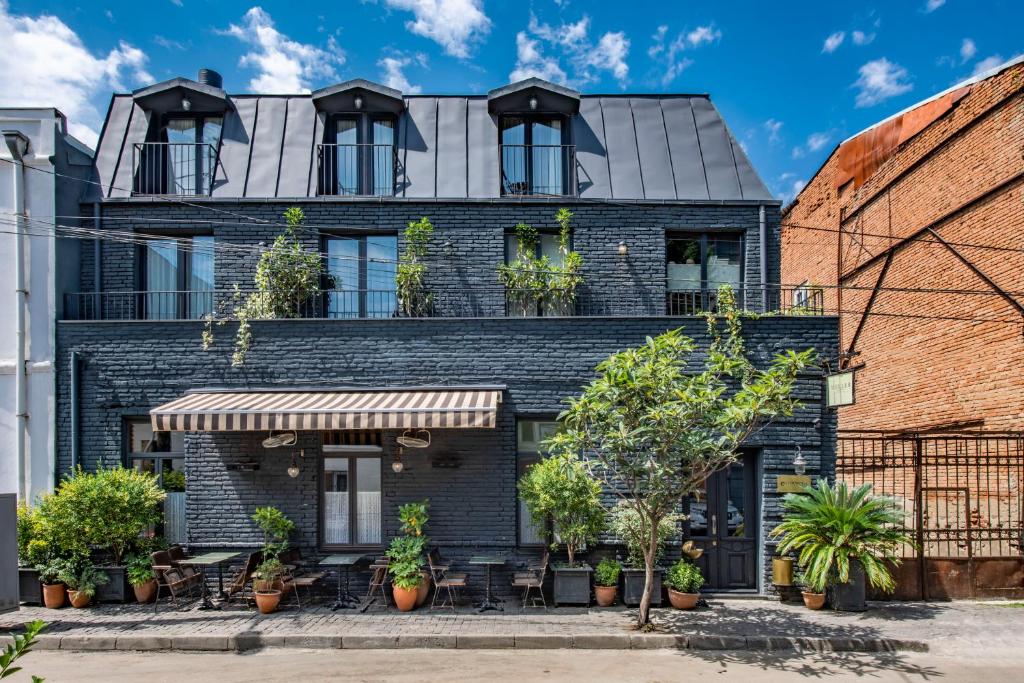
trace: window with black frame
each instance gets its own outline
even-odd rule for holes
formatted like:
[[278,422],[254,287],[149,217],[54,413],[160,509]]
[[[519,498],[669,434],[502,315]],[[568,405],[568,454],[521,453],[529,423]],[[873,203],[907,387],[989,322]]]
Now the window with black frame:
[[353,451],[329,452],[331,447],[325,446],[321,474],[322,489],[321,496],[321,529],[322,547],[329,548],[352,546],[377,546],[382,543],[381,490],[381,472],[382,464],[379,448],[365,452]]
[[323,195],[363,196],[394,196],[396,124],[393,116],[370,114],[347,114],[333,117],[325,136],[325,144],[321,145],[319,191]]
[[666,246],[666,287],[667,291],[666,310],[667,315],[690,315],[717,309],[717,291],[722,284],[729,284],[734,290],[740,305],[744,305],[743,276],[743,237],[738,235],[695,233],[669,235]]
[[367,235],[363,236],[329,236],[324,239],[324,251],[327,277],[326,316],[330,318],[389,318],[396,315],[398,306],[395,281],[398,253],[398,239],[396,235]]
[[146,194],[187,195],[211,195],[216,169],[217,154],[223,127],[223,116],[219,114],[178,113],[163,116],[155,139],[135,145],[135,191]]
[[149,418],[141,417],[125,419],[125,433],[126,466],[132,469],[153,474],[167,495],[163,504],[164,519],[162,532],[168,543],[186,543],[186,478],[184,432],[170,432],[154,431]]
[[[519,419],[517,423],[517,480],[523,476],[531,466],[542,459],[541,443],[558,432],[560,425],[555,420]],[[547,530],[535,524],[525,504],[519,498],[518,503],[518,538],[520,546],[539,546],[546,543]]]
[[528,115],[502,116],[500,120],[501,178],[502,194],[511,196],[530,195],[551,195],[558,196],[570,194],[568,176],[572,169],[571,147],[565,143],[565,120],[559,116]]
[[213,312],[214,303],[214,237],[209,234],[148,239],[140,249],[140,278],[142,293],[140,303],[144,310],[144,318],[149,320],[200,319]]

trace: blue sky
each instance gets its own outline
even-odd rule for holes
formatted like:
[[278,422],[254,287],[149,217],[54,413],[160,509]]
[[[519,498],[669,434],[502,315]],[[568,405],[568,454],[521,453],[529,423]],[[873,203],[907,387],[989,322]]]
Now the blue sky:
[[874,3],[790,2],[681,2],[550,0],[352,0],[332,3],[147,0],[72,3],[67,0],[0,0],[0,35],[9,38],[0,54],[0,73],[18,77],[16,86],[8,76],[0,96],[0,105],[56,106],[69,116],[74,134],[94,144],[110,95],[178,75],[193,76],[201,65],[221,71],[229,92],[296,92],[359,76],[384,82],[408,92],[483,92],[520,77],[538,75],[589,92],[708,92],[773,192],[789,199],[843,138],[980,70],[1023,52],[1024,1],[913,0]]

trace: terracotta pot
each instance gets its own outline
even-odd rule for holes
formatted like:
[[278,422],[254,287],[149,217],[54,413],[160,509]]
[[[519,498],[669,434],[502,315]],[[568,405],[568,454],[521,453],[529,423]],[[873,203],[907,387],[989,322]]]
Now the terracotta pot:
[[157,590],[157,583],[155,579],[151,579],[150,581],[138,586],[133,586],[133,589],[137,602],[142,603],[151,603],[155,599]]
[[817,593],[805,591],[802,591],[803,600],[806,607],[812,610],[819,610],[823,608],[825,603],[826,597],[824,593]]
[[254,596],[257,607],[261,614],[269,614],[275,611],[278,606],[281,599],[281,591],[277,590],[271,590],[263,592],[255,592]]
[[694,609],[700,597],[700,593],[685,593],[669,588],[668,590],[669,600],[672,606],[677,609],[686,610]]
[[425,602],[429,594],[431,577],[430,573],[426,571],[421,571],[421,581],[417,590],[417,594],[415,606],[420,608]]
[[92,596],[86,594],[80,591],[75,591],[68,589],[68,597],[73,608],[83,608],[88,606],[92,600]]
[[276,579],[272,581],[260,579],[253,579],[253,588],[254,592],[266,592],[277,591],[282,593],[286,593],[284,579]]
[[48,608],[55,609],[62,608],[65,602],[66,588],[63,583],[58,583],[54,584],[42,584],[44,605]]
[[397,586],[393,586],[393,595],[396,605],[401,612],[408,612],[414,609],[416,605],[416,601],[418,593],[418,588],[407,589],[401,588]]
[[615,601],[617,593],[617,586],[596,586],[594,588],[597,605],[601,607],[608,607],[613,605]]

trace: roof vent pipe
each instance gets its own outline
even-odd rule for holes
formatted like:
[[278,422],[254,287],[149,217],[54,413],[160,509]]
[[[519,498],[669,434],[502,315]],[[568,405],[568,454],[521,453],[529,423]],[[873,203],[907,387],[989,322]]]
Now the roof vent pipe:
[[221,74],[212,69],[206,68],[200,68],[198,72],[198,82],[216,88],[222,88],[222,84],[223,82]]

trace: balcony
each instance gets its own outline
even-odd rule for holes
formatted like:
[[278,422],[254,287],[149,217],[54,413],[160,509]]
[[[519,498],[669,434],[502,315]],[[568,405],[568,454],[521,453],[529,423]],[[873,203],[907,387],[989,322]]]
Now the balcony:
[[216,146],[208,143],[179,143],[148,142],[133,144],[132,151],[133,184],[132,193],[138,195],[207,196],[211,194],[216,167],[217,153]]
[[500,144],[501,166],[501,196],[530,196],[575,197],[578,193],[575,152],[575,145],[540,145]]
[[317,193],[321,196],[374,196],[381,197],[394,196],[398,163],[397,149],[391,144],[318,144],[317,149],[318,170],[317,181]]
[[[595,317],[681,317],[699,315],[717,308],[717,294],[708,290],[666,291],[660,287],[642,288],[633,284],[597,283],[602,289],[580,290],[572,293],[554,290],[511,290],[498,286],[437,289],[430,293],[432,303],[420,317],[450,318]],[[130,291],[70,293],[65,295],[63,320],[76,321],[116,320],[120,321],[199,320],[216,311],[219,318],[228,316],[249,292],[226,289],[202,291]],[[411,317],[404,314],[395,290],[331,290],[295,303],[279,313],[278,318],[363,320]],[[769,286],[744,288],[736,291],[737,302],[744,311],[777,315],[825,315],[822,291],[816,289],[816,296],[808,297],[806,288]]]

